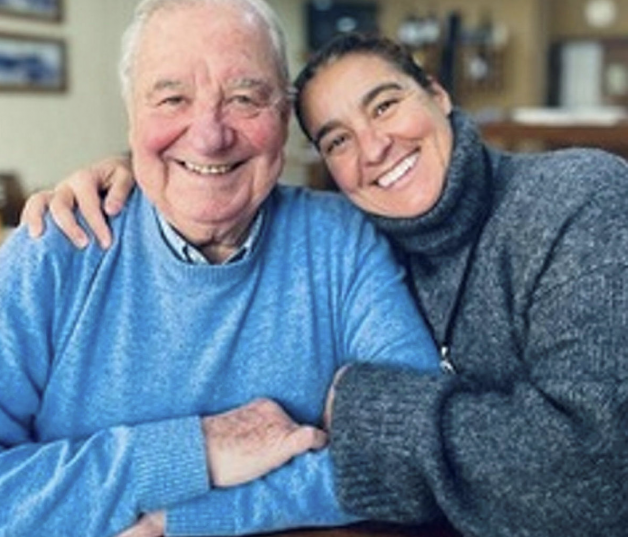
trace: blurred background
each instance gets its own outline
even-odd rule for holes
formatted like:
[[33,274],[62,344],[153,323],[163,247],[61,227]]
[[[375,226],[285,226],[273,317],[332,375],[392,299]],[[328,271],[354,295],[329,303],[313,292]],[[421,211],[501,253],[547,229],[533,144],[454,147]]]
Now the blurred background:
[[[377,31],[402,40],[453,95],[455,102],[475,115],[494,144],[523,150],[570,145],[596,145],[627,156],[628,132],[625,115],[628,98],[628,0],[269,0],[282,19],[288,35],[291,70],[295,74],[310,52],[335,33],[353,30]],[[126,120],[119,93],[116,69],[120,37],[137,2],[133,0],[0,0],[0,207],[4,221],[14,218],[15,206],[28,192],[53,185],[73,170],[108,155],[126,151]],[[284,181],[326,188],[326,175],[315,156],[293,124]]]

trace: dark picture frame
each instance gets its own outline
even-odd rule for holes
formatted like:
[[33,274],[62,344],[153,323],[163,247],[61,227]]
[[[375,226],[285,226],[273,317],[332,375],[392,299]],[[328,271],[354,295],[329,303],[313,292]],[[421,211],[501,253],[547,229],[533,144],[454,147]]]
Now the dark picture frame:
[[63,4],[64,0],[0,0],[0,16],[4,16],[19,17],[51,22],[60,22],[63,18]]
[[67,88],[67,57],[65,41],[61,39],[0,32],[0,92],[64,92]]

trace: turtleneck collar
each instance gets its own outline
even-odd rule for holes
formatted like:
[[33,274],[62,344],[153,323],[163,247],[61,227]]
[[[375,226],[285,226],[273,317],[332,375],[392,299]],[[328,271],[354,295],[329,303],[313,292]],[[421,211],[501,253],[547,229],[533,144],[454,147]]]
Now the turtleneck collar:
[[377,227],[390,238],[394,244],[406,253],[430,256],[437,256],[450,253],[465,246],[481,228],[481,224],[490,205],[490,174],[484,148],[478,131],[473,121],[465,113],[455,108],[450,115],[454,138],[454,143],[451,162],[447,173],[444,191],[439,201],[427,214],[414,218],[391,218],[374,215],[368,215]]

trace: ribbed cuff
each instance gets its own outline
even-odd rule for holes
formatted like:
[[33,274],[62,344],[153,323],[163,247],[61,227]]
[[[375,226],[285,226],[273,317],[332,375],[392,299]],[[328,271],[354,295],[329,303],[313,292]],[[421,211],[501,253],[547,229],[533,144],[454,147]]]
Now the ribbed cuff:
[[196,499],[168,510],[166,524],[167,536],[183,536],[187,537],[219,535],[238,535],[237,520],[237,514],[240,508],[237,504],[239,496],[229,489],[212,489],[210,499],[205,495]]
[[149,512],[163,509],[170,505],[191,499],[208,491],[210,487],[206,460],[204,440],[199,417],[191,417],[139,425],[132,431],[135,436],[134,465],[137,487],[137,501],[141,512]]
[[424,522],[438,515],[424,472],[425,467],[440,459],[436,425],[439,420],[436,408],[444,377],[381,367],[369,364],[357,364],[349,368],[336,387],[332,421],[331,449],[336,471],[338,496],[344,509],[359,515],[386,520]]

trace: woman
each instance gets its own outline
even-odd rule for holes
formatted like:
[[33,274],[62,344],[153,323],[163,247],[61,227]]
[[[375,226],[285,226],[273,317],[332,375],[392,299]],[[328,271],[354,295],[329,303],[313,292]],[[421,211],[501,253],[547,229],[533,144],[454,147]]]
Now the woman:
[[[302,127],[319,151],[341,190],[388,236],[407,269],[417,301],[453,373],[436,379],[367,365],[351,366],[337,379],[331,411],[332,447],[341,499],[347,509],[370,518],[420,523],[445,515],[464,535],[498,536],[565,535],[623,536],[628,525],[628,437],[628,229],[628,168],[623,160],[600,151],[579,149],[519,156],[487,147],[468,115],[453,107],[447,92],[414,63],[411,54],[385,38],[344,35],[327,45],[310,61],[296,81],[296,113]],[[84,192],[91,185],[91,194],[83,199],[96,200],[92,181],[79,183]],[[56,204],[70,198],[67,188]]]

